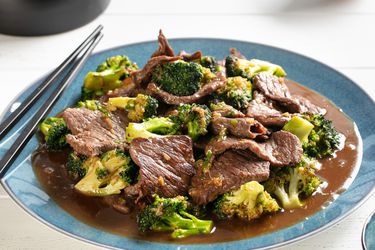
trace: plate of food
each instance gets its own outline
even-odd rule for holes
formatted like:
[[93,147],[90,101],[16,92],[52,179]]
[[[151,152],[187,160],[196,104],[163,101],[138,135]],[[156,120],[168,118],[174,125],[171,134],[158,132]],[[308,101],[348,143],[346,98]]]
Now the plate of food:
[[[11,197],[31,215],[54,229],[81,240],[105,247],[117,249],[266,249],[291,243],[321,231],[341,220],[365,201],[373,191],[375,180],[373,166],[375,119],[374,102],[358,85],[332,68],[317,61],[290,51],[255,43],[223,39],[189,38],[167,40],[160,31],[158,40],[121,46],[92,55],[55,105],[47,118],[40,124],[39,129],[12,165],[1,182]],[[46,97],[48,93],[22,119],[0,146],[0,155],[4,155],[23,126]],[[35,82],[10,105],[21,105],[27,94],[39,85]],[[4,115],[10,115],[11,108]]]

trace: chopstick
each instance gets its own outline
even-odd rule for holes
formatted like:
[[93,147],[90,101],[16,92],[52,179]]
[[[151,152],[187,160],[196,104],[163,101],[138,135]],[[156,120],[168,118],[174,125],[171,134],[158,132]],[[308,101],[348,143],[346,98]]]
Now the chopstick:
[[45,79],[43,83],[38,86],[22,103],[19,107],[4,120],[0,125],[0,142],[4,138],[11,128],[17,123],[24,113],[28,111],[32,106],[46,90],[48,90],[57,77],[70,65],[72,61],[76,59],[77,57],[83,50],[99,33],[103,29],[103,25],[100,25],[70,54],[46,79]]
[[4,177],[6,172],[27,143],[36,131],[39,124],[46,116],[49,112],[64,90],[66,86],[68,86],[75,77],[81,68],[87,60],[91,54],[93,50],[103,36],[103,34],[99,32],[94,38],[87,49],[77,61],[74,66],[70,69],[68,73],[61,82],[61,86],[57,87],[55,92],[50,96],[47,99],[27,124],[20,134],[16,140],[5,154],[0,163],[0,180]]

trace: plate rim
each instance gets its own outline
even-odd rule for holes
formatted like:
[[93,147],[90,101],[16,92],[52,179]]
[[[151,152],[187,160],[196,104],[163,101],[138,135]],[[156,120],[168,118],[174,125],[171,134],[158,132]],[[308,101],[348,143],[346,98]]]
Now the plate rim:
[[361,236],[361,240],[362,246],[364,250],[369,250],[366,244],[366,231],[370,221],[375,217],[375,210],[371,212],[370,213],[366,218],[362,229]]
[[[168,41],[189,41],[199,40],[235,42],[240,43],[266,47],[276,50],[293,54],[321,65],[334,72],[356,86],[372,103],[375,107],[375,99],[370,96],[364,88],[343,73],[325,63],[306,55],[283,48],[271,45],[238,39],[207,37],[179,37],[168,39]],[[336,223],[345,219],[363,205],[375,192],[375,185],[373,185],[370,190],[362,199],[341,215],[320,227],[307,233],[282,242],[263,247],[255,248],[256,249],[272,249],[278,247],[289,245],[325,231],[330,228]],[[44,219],[40,217],[21,202],[17,197],[10,189],[6,182],[7,176],[12,172],[8,172],[0,182],[3,187],[10,197],[28,214],[41,223],[56,231],[73,238],[94,245],[111,249],[124,249],[100,243],[66,231],[56,226]],[[4,119],[5,115],[9,112],[12,104],[28,89],[32,87],[32,85],[45,78],[52,70],[50,70],[39,78],[24,87],[8,104],[0,115],[0,121]],[[107,52],[129,46],[134,46],[152,43],[157,43],[157,39],[153,39],[113,46],[93,53],[90,57],[97,55],[103,54]],[[227,243],[227,242],[218,242],[216,243],[181,244],[179,244],[185,247],[200,245],[203,246],[205,245]],[[164,244],[178,247],[178,243],[157,242],[149,241],[144,241],[148,243]],[[358,131],[362,144],[363,148],[363,141],[358,128],[354,120],[349,117],[353,122]],[[228,242],[236,242],[252,239],[250,238],[244,238]],[[359,171],[361,167],[363,158],[363,153],[362,151],[361,161],[358,170]],[[296,223],[280,230],[282,230],[302,222],[300,221]],[[122,236],[128,239],[135,240],[126,236]],[[357,176],[358,172],[353,179],[353,182]],[[260,236],[267,235],[267,233],[259,235]],[[108,233],[108,231],[102,230]],[[344,114],[348,116],[345,112]]]

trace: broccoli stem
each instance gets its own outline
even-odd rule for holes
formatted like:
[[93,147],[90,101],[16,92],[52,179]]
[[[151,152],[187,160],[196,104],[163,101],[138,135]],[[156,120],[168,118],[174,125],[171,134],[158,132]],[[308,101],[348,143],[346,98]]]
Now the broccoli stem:
[[[193,235],[198,234],[204,233],[207,234],[211,232],[213,225],[212,221],[205,220],[201,220],[190,214],[183,211],[179,211],[180,215],[176,213],[172,216],[168,217],[168,221],[171,226],[176,229],[171,234],[172,238],[182,238]],[[186,217],[188,218],[183,218]]]
[[300,180],[298,176],[298,170],[294,168],[291,173],[289,186],[288,190],[288,194],[286,191],[284,187],[285,186],[276,186],[274,193],[278,198],[281,202],[283,206],[283,208],[287,209],[291,209],[300,207],[303,205],[299,197],[298,184]]
[[308,121],[300,117],[296,116],[293,116],[290,121],[284,125],[283,130],[290,132],[295,135],[299,138],[301,142],[304,142],[308,140],[308,137],[310,133],[314,127],[315,126]]
[[203,233],[207,234],[210,233],[213,227],[213,222],[210,220],[201,220],[194,216],[184,211],[181,211],[180,214],[191,219],[193,223],[193,227],[199,230],[199,233]]
[[289,201],[288,205],[285,208],[289,209],[293,208],[300,207],[303,205],[300,200],[299,195],[300,194],[298,186],[300,179],[301,181],[300,175],[298,172],[298,168],[295,168],[291,170],[291,173],[289,187]]
[[203,234],[201,233],[207,234],[211,232],[213,226],[213,222],[208,220],[201,220],[190,214],[181,210],[179,213],[173,213],[173,215],[164,218],[165,223],[157,223],[152,226],[152,230],[157,231],[168,231],[173,230],[172,235],[171,233],[172,238],[177,238],[177,239],[186,237],[197,234]]
[[127,97],[117,97],[113,98],[109,98],[108,103],[108,108],[112,111],[117,109],[115,108],[130,109],[134,109],[135,103],[135,98]]

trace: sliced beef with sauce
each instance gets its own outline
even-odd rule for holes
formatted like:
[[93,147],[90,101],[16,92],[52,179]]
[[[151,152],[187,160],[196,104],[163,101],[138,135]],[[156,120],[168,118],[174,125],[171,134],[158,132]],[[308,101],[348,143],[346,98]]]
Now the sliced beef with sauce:
[[140,168],[140,178],[137,184],[130,190],[134,193],[138,193],[138,197],[148,196],[155,193],[164,197],[174,197],[178,195],[186,195],[190,184],[191,178],[195,173],[193,151],[193,144],[190,137],[182,135],[176,136],[167,136],[152,138],[136,138],[131,142],[129,151],[132,159]]
[[262,94],[254,90],[253,96],[253,100],[248,104],[247,111],[246,115],[255,119],[265,126],[280,127],[284,126],[290,119],[291,115],[288,113],[284,113],[277,107],[273,101],[269,100]]
[[214,108],[216,109],[212,112],[214,117],[216,115],[218,115],[223,117],[234,118],[241,118],[245,117],[245,114],[244,114],[240,111],[236,109],[231,106],[227,105],[219,108]]
[[235,149],[248,150],[259,158],[270,162],[272,166],[279,166],[294,165],[300,162],[301,158],[303,152],[301,143],[298,137],[289,132],[285,131],[279,131],[272,133],[271,138],[264,142],[257,142],[253,140],[249,139],[244,139],[236,138],[232,137],[220,138],[213,140],[207,145],[205,150],[207,154],[209,150],[215,155],[219,155],[230,149]]
[[123,81],[123,85],[120,87],[113,90],[108,91],[106,95],[103,95],[100,99],[101,102],[107,102],[109,98],[116,97],[122,97],[120,96],[129,97],[133,97],[139,94],[143,94],[145,93],[145,89],[138,85],[134,83],[133,79],[130,76]]
[[155,57],[165,55],[165,56],[169,56],[173,57],[174,56],[174,52],[172,48],[169,44],[168,41],[164,35],[162,31],[163,30],[159,30],[158,40],[159,46],[157,50],[153,53],[151,57]]
[[77,153],[88,156],[94,156],[116,148],[125,149],[128,145],[124,142],[125,134],[124,129],[128,122],[127,118],[119,112],[115,112],[107,115],[97,110],[95,111],[85,108],[68,108],[61,113],[61,116],[66,123],[68,128],[72,133],[66,136],[67,142]]
[[229,118],[218,116],[213,116],[211,124],[211,129],[212,133],[216,135],[220,133],[221,131],[226,130],[228,133],[237,137],[253,139],[260,135],[264,135],[268,132],[266,128],[260,123],[256,120],[252,118]]
[[266,72],[261,72],[255,76],[253,82],[255,87],[261,92],[268,98],[277,102],[281,105],[286,108],[288,112],[293,113],[308,113],[317,114],[315,113],[325,114],[326,110],[317,106],[313,104],[308,100],[301,96],[292,96],[287,86],[284,81],[284,78],[279,78]]
[[182,103],[192,103],[200,101],[203,98],[209,95],[225,85],[225,79],[220,73],[217,78],[208,83],[207,83],[200,88],[197,92],[192,95],[188,96],[179,96],[173,95],[161,89],[154,83],[150,83],[147,87],[147,93],[154,97],[159,99],[168,104],[173,105],[178,105]]
[[228,150],[214,160],[208,171],[204,171],[201,165],[198,164],[198,172],[192,179],[192,185],[189,191],[189,193],[195,203],[202,205],[212,201],[218,196],[238,187],[243,184],[250,181],[263,181],[269,178],[269,162],[262,160],[243,151],[232,150]]
[[200,60],[202,56],[202,52],[201,51],[197,51],[192,54],[190,54],[184,51],[180,51],[179,56],[181,56],[183,60],[188,62],[196,60]]
[[133,81],[136,85],[143,85],[149,83],[151,79],[152,71],[158,66],[165,63],[172,62],[183,58],[180,56],[172,56],[162,55],[160,56],[152,57],[145,65],[141,70],[136,71],[131,74]]

